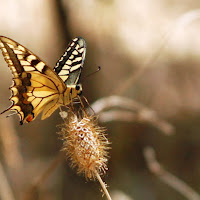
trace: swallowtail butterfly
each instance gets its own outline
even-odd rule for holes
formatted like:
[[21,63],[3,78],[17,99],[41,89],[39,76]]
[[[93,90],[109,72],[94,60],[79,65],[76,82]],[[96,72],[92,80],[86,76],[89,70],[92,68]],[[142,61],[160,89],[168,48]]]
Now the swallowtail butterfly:
[[20,44],[13,40],[4,36],[0,36],[0,48],[5,59],[13,75],[13,84],[10,88],[12,94],[10,98],[12,103],[10,107],[5,110],[1,114],[7,111],[14,111],[20,118],[20,122],[21,126],[25,122],[30,122],[36,118],[39,113],[43,111],[42,120],[48,117],[60,106],[70,104],[82,91],[82,86],[79,82],[80,75],[84,63],[86,51],[86,43],[84,39],[80,37],[77,37],[70,42],[65,52],[58,61],[53,70],[45,64],[42,60],[29,50]]

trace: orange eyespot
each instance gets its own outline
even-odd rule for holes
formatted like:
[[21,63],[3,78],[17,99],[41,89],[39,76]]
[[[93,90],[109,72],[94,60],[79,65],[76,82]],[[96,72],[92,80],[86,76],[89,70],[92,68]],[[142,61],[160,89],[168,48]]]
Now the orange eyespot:
[[23,93],[22,95],[25,99],[26,98],[28,97],[27,93]]
[[29,104],[30,102],[25,99],[23,101],[24,104]]
[[29,114],[26,119],[27,122],[31,122],[33,119],[33,115],[31,114]]

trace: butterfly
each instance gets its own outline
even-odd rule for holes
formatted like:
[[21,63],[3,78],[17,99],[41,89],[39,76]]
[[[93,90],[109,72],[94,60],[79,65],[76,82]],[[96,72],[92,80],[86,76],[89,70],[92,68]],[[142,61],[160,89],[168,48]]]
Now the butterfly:
[[68,45],[67,49],[57,62],[53,70],[49,67],[37,56],[25,47],[13,40],[4,36],[0,36],[0,46],[3,56],[11,71],[13,76],[13,84],[10,88],[12,94],[9,100],[13,103],[4,111],[1,114],[8,111],[15,111],[14,114],[18,114],[21,126],[25,122],[30,122],[34,120],[39,113],[43,112],[41,119],[46,119],[59,107],[63,105],[65,106],[69,105],[72,101],[82,93],[82,86],[79,82],[80,75],[84,63],[86,51],[86,41],[81,37],[76,37]]

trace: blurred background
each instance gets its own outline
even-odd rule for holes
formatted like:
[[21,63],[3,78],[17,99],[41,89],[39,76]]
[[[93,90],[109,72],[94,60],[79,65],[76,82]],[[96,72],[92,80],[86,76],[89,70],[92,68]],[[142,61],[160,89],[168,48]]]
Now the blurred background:
[[[150,146],[154,149],[157,159],[167,172],[171,173],[192,188],[191,195],[195,191],[200,193],[200,73],[200,2],[193,0],[128,0],[124,1],[116,0],[42,0],[34,0],[6,1],[0,0],[0,35],[12,38],[32,51],[53,68],[55,64],[64,51],[71,39],[77,36],[82,36],[87,42],[87,49],[86,60],[81,78],[83,86],[83,94],[91,104],[97,101],[114,95],[126,97],[120,105],[115,105],[114,111],[118,112],[119,118],[114,114],[109,120],[100,116],[100,125],[107,128],[107,137],[111,143],[110,158],[108,164],[109,169],[103,179],[108,185],[108,189],[115,200],[144,199],[152,200],[185,199],[192,199],[167,184],[161,179],[162,173],[153,173],[148,167],[148,163],[144,153],[145,147]],[[75,171],[70,168],[67,161],[60,159],[59,155],[62,144],[57,135],[62,120],[57,110],[52,116],[42,122],[39,117],[31,123],[20,126],[18,116],[6,118],[6,114],[0,116],[0,181],[0,199],[24,199],[45,200],[80,199],[84,200],[97,199],[104,199],[98,182],[86,181],[84,177],[77,175]],[[0,56],[0,111],[5,110],[10,104],[9,99],[12,74],[2,56]],[[57,165],[39,182],[41,176],[53,165]],[[83,78],[96,70],[101,66],[101,71],[87,78]],[[129,100],[135,105],[134,109],[124,106]],[[109,106],[106,111],[113,111],[113,106]],[[146,111],[151,114],[146,117],[142,111]]]

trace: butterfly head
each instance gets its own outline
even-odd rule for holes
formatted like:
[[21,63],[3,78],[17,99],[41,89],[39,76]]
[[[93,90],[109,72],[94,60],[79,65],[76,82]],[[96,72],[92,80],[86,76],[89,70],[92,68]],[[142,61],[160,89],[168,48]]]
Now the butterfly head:
[[66,105],[67,105],[73,101],[73,99],[81,95],[82,93],[82,85],[78,83],[73,85],[68,86],[65,92],[64,93],[64,99],[63,104]]

